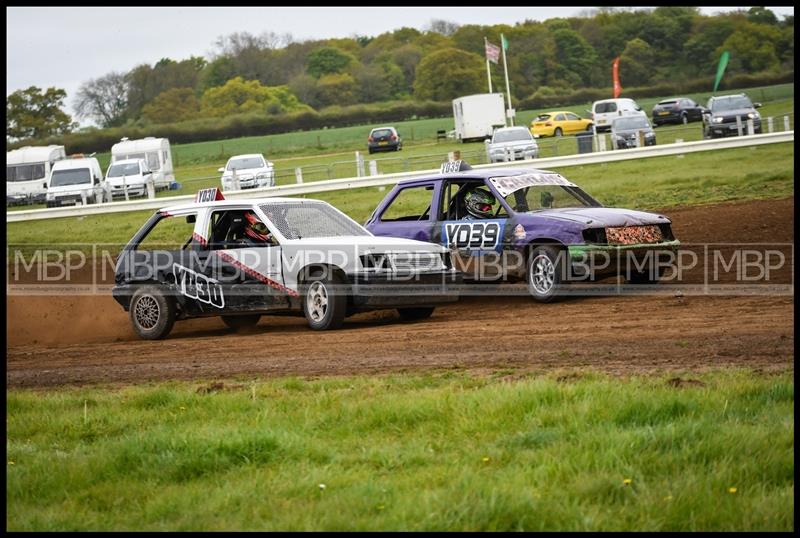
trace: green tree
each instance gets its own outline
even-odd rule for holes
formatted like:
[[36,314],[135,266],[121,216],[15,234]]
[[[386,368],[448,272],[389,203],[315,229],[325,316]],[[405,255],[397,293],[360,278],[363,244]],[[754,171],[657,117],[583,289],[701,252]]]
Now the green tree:
[[627,43],[625,48],[620,57],[620,79],[623,84],[623,88],[627,86],[640,86],[647,85],[650,81],[654,74],[654,67],[655,53],[649,43],[639,38],[635,38]]
[[352,55],[334,47],[322,47],[312,51],[308,56],[306,66],[307,73],[318,79],[325,75],[340,73],[346,70],[349,66],[357,61]]
[[417,98],[444,101],[465,95],[483,92],[484,63],[480,56],[451,47],[427,55],[420,62],[416,70],[416,78],[414,84],[414,93]]
[[84,82],[79,88],[76,97],[75,109],[77,117],[93,119],[103,127],[115,127],[123,124],[127,120],[129,79],[126,73],[112,72],[104,76]]
[[267,87],[255,80],[247,81],[240,77],[235,77],[222,86],[208,89],[202,96],[200,102],[202,116],[221,117],[233,114],[253,112],[275,114],[309,109],[285,86]]
[[765,25],[746,22],[727,38],[721,47],[717,49],[717,58],[725,50],[729,50],[731,55],[729,66],[730,71],[743,71],[752,73],[764,70],[777,68],[780,64],[776,48],[781,38],[781,34],[777,27],[770,27]]
[[193,119],[199,115],[200,108],[200,104],[194,93],[193,89],[189,88],[173,88],[160,94],[148,104],[143,107],[142,113],[142,117],[151,123],[158,124],[174,123]]
[[764,7],[751,7],[747,13],[747,18],[750,22],[771,25],[778,25],[778,19],[772,11]]
[[66,97],[65,90],[53,87],[43,90],[35,86],[22,90],[17,90],[7,97],[7,137],[18,139],[31,138],[41,138],[53,135],[65,134],[70,132],[77,127],[77,123],[73,123],[71,117],[62,110],[63,102]]
[[338,105],[349,105],[357,102],[357,85],[353,76],[347,73],[338,73],[321,76],[318,82],[319,99],[323,106]]
[[576,76],[579,83],[588,84],[592,68],[597,59],[597,56],[594,50],[580,34],[572,29],[562,27],[552,32],[560,65],[564,72],[560,76],[568,77],[570,73]]

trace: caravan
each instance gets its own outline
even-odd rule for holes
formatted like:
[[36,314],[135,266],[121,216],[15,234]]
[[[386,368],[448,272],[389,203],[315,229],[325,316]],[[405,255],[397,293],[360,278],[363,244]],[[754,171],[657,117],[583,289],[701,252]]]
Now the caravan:
[[126,137],[111,147],[111,162],[115,163],[119,161],[133,159],[144,159],[152,173],[155,189],[168,189],[175,180],[169,140],[165,138],[148,137],[136,140],[130,140]]
[[48,177],[55,162],[66,158],[64,146],[52,145],[35,147],[27,146],[7,152],[7,203],[23,203],[44,202],[46,193]]
[[464,142],[471,140],[481,140],[490,139],[497,128],[506,126],[505,109],[502,93],[488,93],[486,94],[478,94],[457,98],[452,101],[455,124],[455,136],[459,141]]

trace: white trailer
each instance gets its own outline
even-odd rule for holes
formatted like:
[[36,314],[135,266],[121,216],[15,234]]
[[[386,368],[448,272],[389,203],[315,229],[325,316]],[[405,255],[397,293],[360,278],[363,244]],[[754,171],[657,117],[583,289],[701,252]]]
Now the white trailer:
[[175,180],[169,140],[165,138],[148,137],[136,140],[130,140],[126,137],[111,147],[111,163],[129,159],[144,159],[152,171],[154,185],[156,189],[168,188]]
[[66,158],[64,146],[52,145],[48,146],[27,146],[7,152],[7,203],[30,203],[44,201],[47,188],[47,183],[53,164],[58,161]]
[[455,122],[455,130],[456,138],[463,142],[473,140],[484,140],[492,137],[495,128],[506,126],[504,97],[502,93],[487,93],[460,97],[453,100],[453,111]]

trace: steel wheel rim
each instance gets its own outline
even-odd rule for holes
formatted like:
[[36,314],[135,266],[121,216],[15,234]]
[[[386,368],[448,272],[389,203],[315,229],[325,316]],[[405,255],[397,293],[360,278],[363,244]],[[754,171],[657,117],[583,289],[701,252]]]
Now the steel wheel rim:
[[688,118],[687,116],[683,116],[682,119],[682,123],[684,124],[688,124]]
[[155,327],[160,317],[160,307],[154,297],[146,295],[139,298],[135,304],[134,313],[137,324],[145,330],[149,330]]
[[328,301],[328,293],[324,284],[319,281],[315,281],[310,287],[306,297],[306,304],[309,315],[313,321],[318,322],[324,319],[327,311]]
[[530,273],[530,281],[532,286],[537,293],[544,295],[548,294],[553,288],[555,273],[555,266],[550,258],[544,254],[540,254],[534,258],[531,264]]

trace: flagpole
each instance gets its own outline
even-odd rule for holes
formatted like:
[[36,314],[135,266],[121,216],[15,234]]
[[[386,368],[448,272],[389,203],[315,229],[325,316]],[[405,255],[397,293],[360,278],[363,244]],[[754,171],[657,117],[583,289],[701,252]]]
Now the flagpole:
[[[503,58],[505,79],[507,91],[508,105],[508,110],[511,111],[511,103],[510,90],[506,57],[506,42],[503,34],[501,34],[501,46],[503,54]],[[513,116],[508,116],[512,127],[514,125]]]
[[488,56],[486,53],[486,49],[488,48],[488,42],[486,37],[484,37],[485,45],[486,66],[487,70],[487,76],[489,92],[491,95],[492,91],[492,86],[490,70],[490,64]]

